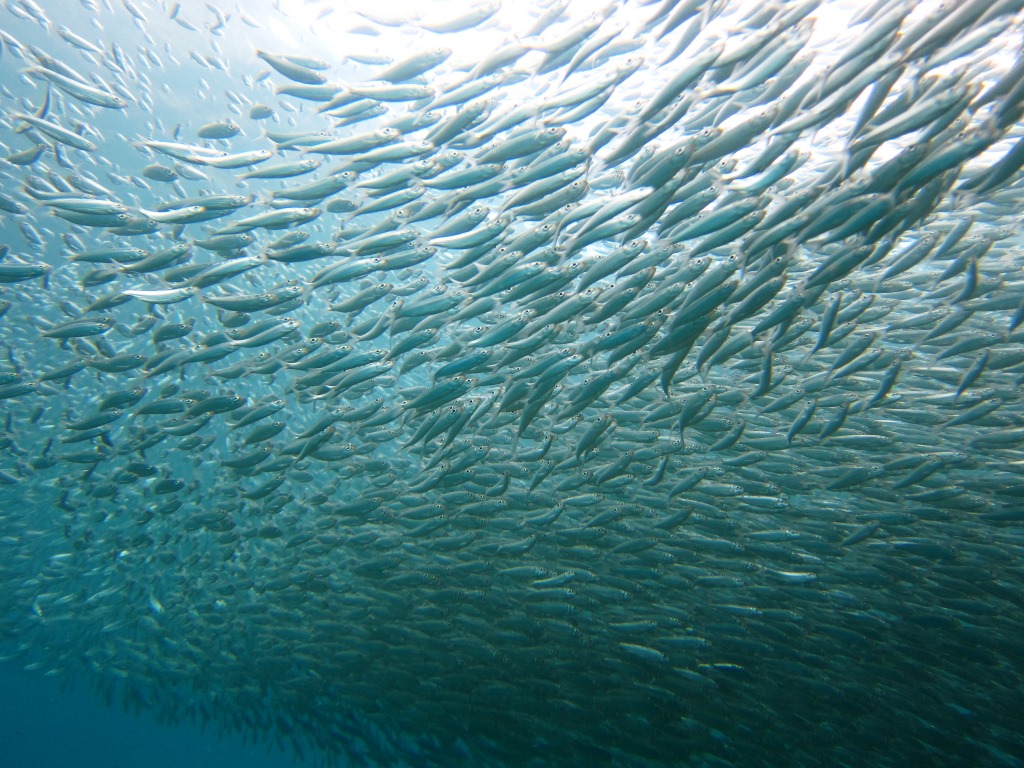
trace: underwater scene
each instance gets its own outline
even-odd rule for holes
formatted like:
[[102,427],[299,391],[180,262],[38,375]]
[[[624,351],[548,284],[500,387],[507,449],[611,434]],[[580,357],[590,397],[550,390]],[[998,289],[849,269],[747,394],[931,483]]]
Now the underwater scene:
[[1024,768],[1024,242],[1024,0],[389,0],[5,0],[0,11],[0,726],[0,766],[298,766],[738,768],[967,766]]

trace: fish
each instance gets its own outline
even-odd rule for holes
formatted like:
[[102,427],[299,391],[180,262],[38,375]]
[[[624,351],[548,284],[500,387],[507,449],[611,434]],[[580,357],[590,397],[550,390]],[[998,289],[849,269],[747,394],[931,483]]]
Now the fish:
[[851,765],[1020,765],[1023,464],[1021,210],[1021,2],[686,1],[481,3],[460,11],[256,2],[243,13],[219,5],[69,4],[59,18],[30,0],[4,5],[0,223],[0,658],[128,709],[241,734],[302,765],[566,766]]
[[29,67],[25,72],[30,75],[38,75],[43,77],[61,90],[85,103],[112,109],[122,109],[127,106],[127,102],[123,97],[104,88],[99,88],[45,67]]

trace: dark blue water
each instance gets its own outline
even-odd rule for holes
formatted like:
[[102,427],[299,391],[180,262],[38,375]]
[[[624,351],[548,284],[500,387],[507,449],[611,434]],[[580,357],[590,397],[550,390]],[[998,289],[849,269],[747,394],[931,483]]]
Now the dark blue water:
[[105,707],[95,695],[85,690],[64,691],[58,681],[2,664],[0,669],[0,764],[5,768],[194,768],[277,768],[281,766],[313,766],[313,761],[304,762],[272,745],[247,743],[237,734],[219,735],[210,729],[187,723],[176,726],[160,724],[148,713],[137,714],[122,711],[119,706]]

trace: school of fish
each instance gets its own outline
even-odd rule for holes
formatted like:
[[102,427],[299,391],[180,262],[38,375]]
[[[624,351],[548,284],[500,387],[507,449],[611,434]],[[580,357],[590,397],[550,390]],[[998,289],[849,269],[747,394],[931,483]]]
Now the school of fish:
[[[0,31],[0,418],[0,657],[166,721],[206,721],[325,765],[1024,766],[1024,450],[1021,213],[1024,202],[1024,0],[828,2],[824,0],[548,0],[532,3],[448,3],[428,14],[304,3],[318,13],[303,40],[334,23],[333,58],[266,36],[300,6],[118,0],[6,0]],[[458,46],[488,31],[502,41],[467,57]]]

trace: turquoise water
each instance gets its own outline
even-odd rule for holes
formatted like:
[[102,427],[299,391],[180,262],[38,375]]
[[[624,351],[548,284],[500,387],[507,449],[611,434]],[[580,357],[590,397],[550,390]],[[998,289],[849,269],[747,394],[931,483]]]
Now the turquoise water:
[[594,2],[244,3],[10,0],[0,12],[0,708],[0,765],[633,766],[1023,766],[1024,411],[1024,297],[1020,229],[1024,158],[1023,2]]
[[5,664],[0,672],[0,688],[4,693],[0,703],[0,744],[4,765],[44,768],[73,765],[82,768],[126,768],[143,765],[158,768],[187,765],[199,768],[223,768],[234,765],[244,765],[253,768],[273,768],[284,765],[314,765],[272,745],[245,742],[240,735],[217,733],[215,728],[189,724],[173,726],[156,723],[149,712],[126,712],[118,708],[99,705],[95,696],[84,690],[71,691],[63,689],[59,682],[30,674]]

